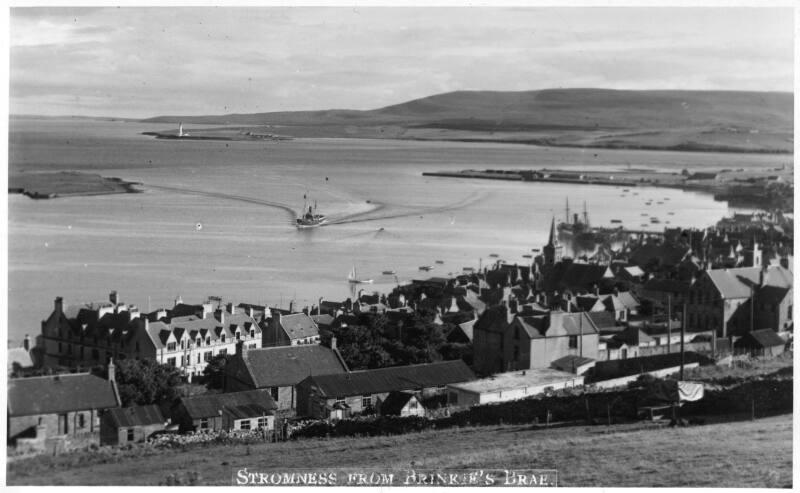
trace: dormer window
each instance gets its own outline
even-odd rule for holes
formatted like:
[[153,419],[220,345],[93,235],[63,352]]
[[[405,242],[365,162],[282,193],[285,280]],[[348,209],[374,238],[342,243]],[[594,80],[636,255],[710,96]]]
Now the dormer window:
[[252,329],[250,331],[250,336],[251,338],[255,338],[255,331],[256,330]]
[[196,341],[196,343],[197,347],[201,347],[202,339],[198,337]]
[[175,351],[176,349],[176,343],[174,342],[169,342],[167,345],[167,350],[170,351]]
[[221,343],[225,343],[226,341],[226,337],[224,333],[222,333],[220,337]]
[[206,340],[206,345],[210,345],[211,344],[211,340],[210,337],[207,337]]
[[238,330],[235,335],[236,335],[236,341],[241,340],[241,334]]

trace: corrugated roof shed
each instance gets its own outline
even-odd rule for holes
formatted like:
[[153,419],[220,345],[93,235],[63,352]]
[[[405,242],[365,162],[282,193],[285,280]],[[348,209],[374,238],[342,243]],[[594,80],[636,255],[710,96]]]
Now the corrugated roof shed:
[[247,391],[217,394],[209,394],[182,398],[181,401],[190,417],[196,419],[218,416],[220,410],[230,412],[233,416],[242,418],[258,416],[271,413],[277,407],[269,393],[263,390],[251,390]]
[[324,375],[347,372],[347,366],[332,349],[320,345],[312,344],[310,345],[286,346],[256,349],[250,349],[244,352],[243,360],[257,388],[285,386],[291,386],[295,385],[310,375]]
[[312,381],[323,396],[333,398],[380,393],[394,391],[413,390],[440,386],[452,383],[471,381],[476,378],[474,374],[462,360],[453,360],[434,363],[393,367],[369,370],[361,370],[343,374],[325,375],[318,375],[311,377]]
[[97,410],[118,407],[120,403],[111,382],[88,373],[9,379],[8,383],[8,410],[9,416],[21,416],[41,414],[62,413],[70,411],[95,409]]
[[118,428],[140,426],[144,426],[156,424],[162,424],[166,422],[158,406],[154,405],[147,405],[145,406],[137,406],[122,408],[113,408],[108,411],[108,417],[113,425]]

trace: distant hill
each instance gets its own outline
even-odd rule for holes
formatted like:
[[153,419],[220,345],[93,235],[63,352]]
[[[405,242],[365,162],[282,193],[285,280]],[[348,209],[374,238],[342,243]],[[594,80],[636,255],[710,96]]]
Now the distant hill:
[[329,110],[205,116],[161,116],[144,120],[153,123],[187,123],[233,125],[279,128],[279,134],[297,137],[340,137],[513,142],[549,145],[599,147],[766,152],[793,152],[793,93],[726,91],[626,91],[595,89],[549,89],[523,92],[461,91],[432,96],[378,109],[364,111],[337,109]]

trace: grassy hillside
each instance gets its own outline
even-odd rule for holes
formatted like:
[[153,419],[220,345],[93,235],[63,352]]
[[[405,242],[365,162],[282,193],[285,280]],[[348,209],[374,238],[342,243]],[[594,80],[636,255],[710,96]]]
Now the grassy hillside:
[[398,469],[412,468],[425,469],[522,468],[558,469],[559,486],[622,487],[631,486],[792,487],[792,416],[785,415],[751,421],[721,423],[675,429],[640,424],[534,430],[526,426],[494,426],[442,430],[388,437],[360,438],[343,438],[249,445],[196,447],[185,450],[122,450],[114,454],[80,453],[58,457],[44,456],[7,464],[7,482],[11,485],[158,485],[171,475],[180,479],[194,478],[197,484],[230,485],[234,468],[246,467],[257,470],[305,467],[368,467]]
[[143,121],[155,123],[189,123],[268,126],[283,135],[299,137],[342,137],[496,141],[569,146],[770,152],[792,152],[793,98],[792,93],[716,91],[625,91],[594,89],[550,89],[521,92],[461,91],[437,95],[370,111],[336,110],[202,116],[160,116]]

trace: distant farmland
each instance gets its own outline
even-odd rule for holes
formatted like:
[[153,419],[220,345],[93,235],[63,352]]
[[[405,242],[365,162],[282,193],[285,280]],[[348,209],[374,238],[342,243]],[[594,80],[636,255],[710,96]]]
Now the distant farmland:
[[[729,91],[621,91],[598,89],[550,89],[546,90],[517,92],[461,91],[436,95],[374,110],[331,110],[197,116],[161,116],[142,121],[146,123],[179,123],[237,125],[244,126],[243,131],[274,133],[290,137],[321,137],[504,142],[553,146],[699,151],[789,153],[793,152],[793,95],[789,93]],[[170,136],[174,129],[158,131]]]

